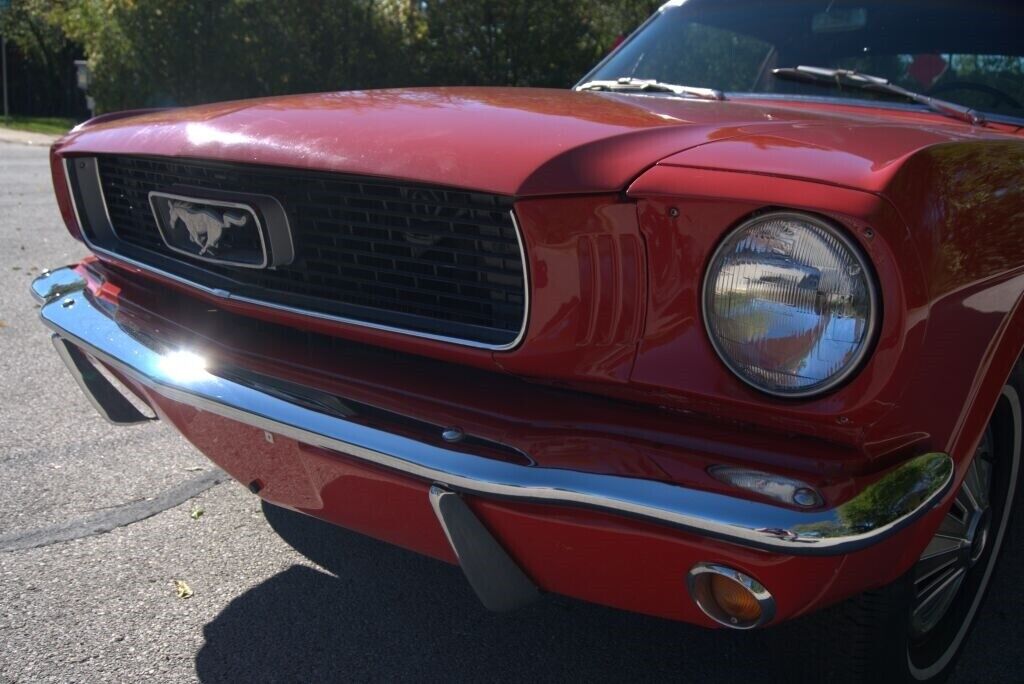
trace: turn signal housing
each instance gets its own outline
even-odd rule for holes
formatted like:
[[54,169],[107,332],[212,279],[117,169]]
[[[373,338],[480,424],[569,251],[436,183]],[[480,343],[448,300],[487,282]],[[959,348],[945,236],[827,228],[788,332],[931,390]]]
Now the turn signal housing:
[[733,629],[751,629],[767,623],[775,616],[775,601],[764,586],[749,576],[726,566],[702,563],[693,567],[688,576],[688,584],[691,596],[699,608],[715,622]]

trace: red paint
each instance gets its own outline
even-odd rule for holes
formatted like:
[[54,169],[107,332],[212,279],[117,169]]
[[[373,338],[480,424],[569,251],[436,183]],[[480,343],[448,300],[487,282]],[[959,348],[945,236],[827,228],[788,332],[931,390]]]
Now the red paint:
[[[961,477],[1005,380],[1024,347],[1024,240],[1023,144],[1012,126],[975,127],[933,114],[843,104],[748,100],[719,102],[541,90],[440,89],[295,96],[153,113],[86,125],[55,145],[53,177],[61,212],[72,233],[78,235],[59,163],[64,156],[101,153],[165,155],[338,171],[470,188],[513,196],[527,251],[532,309],[524,343],[511,352],[492,353],[331,323],[206,297],[187,288],[152,288],[153,276],[92,264],[107,297],[142,325],[184,326],[183,339],[210,354],[440,424],[454,424],[522,449],[543,465],[660,479],[706,489],[723,488],[705,473],[713,462],[752,464],[801,477],[823,488],[830,504],[847,499],[883,468],[926,449],[951,452]],[[812,400],[788,401],[766,397],[738,381],[720,362],[706,338],[700,311],[701,280],[712,250],[729,230],[755,212],[778,207],[811,212],[844,229],[869,255],[880,286],[884,313],[875,349],[859,373],[840,389]],[[783,619],[894,579],[917,558],[945,510],[941,507],[901,534],[873,549],[835,560],[797,559],[758,553],[631,521],[586,512],[474,500],[473,507],[544,588],[633,610],[707,624],[685,597],[683,575],[694,561],[722,561],[748,572],[775,592]],[[270,499],[446,560],[453,560],[427,504],[425,483],[360,465],[341,456],[278,439],[272,446],[250,429],[150,397],[162,414],[239,479],[259,477]],[[243,316],[357,341],[345,354],[312,354],[290,342],[239,335],[234,324]],[[372,363],[372,355],[392,354],[388,363]]]
[[1002,139],[989,130],[948,124],[946,119],[927,124],[871,118],[838,117],[828,124],[780,123],[746,126],[729,139],[672,155],[662,160],[663,165],[693,167],[797,178],[880,193],[900,173],[903,162],[911,156],[933,145]]
[[[651,257],[651,281],[647,328],[632,378],[638,392],[655,392],[665,401],[676,401],[695,410],[712,410],[756,425],[777,426],[782,422],[828,439],[864,448],[868,457],[881,455],[865,446],[875,438],[866,430],[890,411],[906,389],[905,375],[919,356],[925,325],[907,313],[926,304],[926,292],[916,253],[905,226],[890,203],[874,194],[790,179],[698,169],[658,166],[633,183],[628,194],[636,198]],[[812,400],[782,401],[767,396],[747,386],[726,369],[707,340],[701,309],[702,281],[708,259],[724,233],[753,213],[773,205],[812,212],[844,227],[871,258],[883,294],[883,317],[878,342],[867,364],[843,389]],[[679,217],[670,217],[671,207],[679,210]],[[863,237],[869,228],[874,234],[870,240]],[[683,356],[687,364],[672,363]]]
[[[517,197],[620,190],[648,165],[696,145],[750,133],[795,140],[794,149],[826,146],[843,128],[850,144],[864,133],[864,148],[914,150],[928,142],[975,136],[970,127],[936,116],[899,118],[875,132],[881,110],[846,108],[846,113],[810,105],[797,109],[757,100],[712,102],[537,89],[479,88],[438,88],[299,95],[158,111],[134,117],[100,121],[71,133],[58,143],[60,154],[115,153],[187,157],[337,171],[473,188]],[[917,134],[924,120],[931,123],[930,131]]]
[[[634,99],[590,93],[533,89],[443,88],[300,95],[165,111],[93,125],[67,136],[61,143],[61,154],[98,153],[139,153],[310,168],[428,182],[518,196],[617,190],[631,179],[637,170],[673,152],[704,142],[717,130],[721,115],[706,108],[686,113],[686,125],[651,111]],[[760,107],[741,107],[745,120],[765,120]]]
[[54,145],[50,150],[51,175],[57,203],[61,216],[74,239],[82,240],[81,230],[74,212],[66,177],[61,157],[57,153],[58,146]]
[[[911,529],[871,549],[844,557],[789,557],[749,550],[638,521],[573,508],[507,503],[470,497],[471,506],[532,579],[544,590],[637,612],[715,627],[692,603],[685,587],[686,572],[698,562],[719,562],[742,570],[771,588],[777,603],[777,622],[824,607],[872,586],[893,580],[917,558]],[[276,435],[269,444],[263,431],[148,395],[163,419],[173,424],[195,445],[242,483],[260,480],[262,498],[450,563],[456,562],[428,501],[429,484]]]
[[433,513],[424,485],[381,469],[368,467],[315,447],[298,443],[278,434],[270,444],[264,431],[166,400],[158,395],[147,394],[149,401],[159,408],[162,419],[172,424],[196,446],[241,483],[262,482],[261,498],[313,515],[348,528],[453,563],[457,561]]
[[647,285],[645,252],[634,206],[611,196],[523,200],[515,208],[530,258],[531,302],[528,333],[518,352],[495,354],[495,362],[506,371],[553,380],[577,380],[628,381],[637,342],[641,337]]

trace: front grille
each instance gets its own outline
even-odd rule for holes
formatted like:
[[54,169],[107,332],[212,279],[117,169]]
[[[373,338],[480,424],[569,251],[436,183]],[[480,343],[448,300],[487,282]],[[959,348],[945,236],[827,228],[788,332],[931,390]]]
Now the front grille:
[[[511,198],[468,191],[285,168],[130,156],[99,156],[96,162],[109,218],[117,238],[114,251],[209,288],[226,289],[234,295],[327,316],[487,346],[506,347],[518,339],[527,312],[524,260],[512,215]],[[196,261],[167,248],[160,236],[148,199],[150,191],[167,191],[174,186],[190,186],[218,192],[237,192],[270,195],[279,201],[288,216],[296,255],[292,263],[273,269],[250,269]]]

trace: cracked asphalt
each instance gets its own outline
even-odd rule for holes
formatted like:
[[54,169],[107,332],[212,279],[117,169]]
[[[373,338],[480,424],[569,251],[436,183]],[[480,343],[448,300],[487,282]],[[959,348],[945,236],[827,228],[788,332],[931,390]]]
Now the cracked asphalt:
[[[235,482],[219,483],[217,469],[166,426],[156,423],[120,429],[107,425],[82,396],[51,347],[26,288],[40,269],[71,263],[86,251],[65,233],[52,196],[45,147],[0,143],[0,389],[0,682],[414,680],[660,680],[744,682],[813,675],[812,656],[829,641],[827,621],[810,620],[752,635],[712,632],[554,597],[512,614],[492,615],[480,608],[458,569],[341,530],[303,524],[293,515],[270,510],[270,522],[299,548],[315,549],[316,564],[298,553],[271,528],[258,500]],[[1024,541],[1019,523],[986,605],[955,682],[1021,681]],[[187,581],[195,595],[178,599],[172,581]]]

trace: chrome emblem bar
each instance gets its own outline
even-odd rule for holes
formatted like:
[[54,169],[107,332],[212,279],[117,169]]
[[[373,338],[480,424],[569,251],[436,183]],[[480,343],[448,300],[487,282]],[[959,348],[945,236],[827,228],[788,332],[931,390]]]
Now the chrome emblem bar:
[[[248,268],[265,268],[270,264],[264,229],[255,209],[248,204],[153,191],[149,193],[150,204],[161,238],[169,249],[193,258],[209,262]],[[252,246],[244,248],[245,232],[249,230],[248,241]],[[239,243],[231,244],[234,237]]]
[[199,255],[210,254],[215,254],[215,249],[225,231],[234,226],[243,226],[248,223],[249,215],[230,211],[218,212],[211,208],[200,209],[188,202],[173,200],[169,202],[169,211],[168,224],[173,227],[179,221],[184,224],[192,242],[200,247]]

